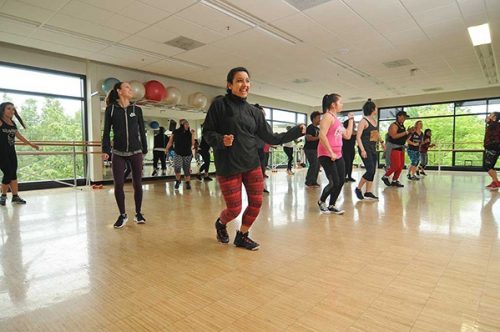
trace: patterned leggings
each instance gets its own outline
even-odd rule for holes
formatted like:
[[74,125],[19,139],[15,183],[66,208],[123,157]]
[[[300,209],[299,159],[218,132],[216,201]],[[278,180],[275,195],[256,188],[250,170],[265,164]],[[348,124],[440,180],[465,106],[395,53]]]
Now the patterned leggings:
[[226,209],[221,212],[220,219],[222,224],[226,224],[233,220],[241,213],[242,207],[242,184],[244,185],[247,192],[248,200],[248,206],[244,212],[242,218],[242,225],[250,227],[253,223],[259,214],[262,203],[264,184],[263,176],[261,168],[259,167],[246,172],[228,176],[217,176],[218,181],[226,204]]

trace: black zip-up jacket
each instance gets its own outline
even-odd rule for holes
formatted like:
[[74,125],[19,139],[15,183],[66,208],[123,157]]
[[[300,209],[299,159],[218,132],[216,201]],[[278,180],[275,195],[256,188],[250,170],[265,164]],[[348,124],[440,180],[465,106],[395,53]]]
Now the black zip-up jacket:
[[[208,111],[203,128],[203,136],[214,150],[215,163],[217,175],[226,176],[246,172],[259,167],[260,163],[257,148],[257,138],[261,139],[265,142],[272,145],[279,145],[293,140],[302,136],[300,126],[296,126],[285,133],[274,134],[270,126],[266,121],[264,115],[261,110],[249,104],[246,100],[230,94],[213,101]],[[226,148],[223,143],[223,136],[231,134],[235,136],[232,146]]]
[[110,135],[111,127],[113,127],[113,149],[122,152],[129,152],[142,151],[143,155],[147,153],[147,144],[142,109],[134,104],[131,104],[125,109],[116,103],[107,107],[105,111],[104,128],[102,143],[103,152],[110,154],[111,152]]

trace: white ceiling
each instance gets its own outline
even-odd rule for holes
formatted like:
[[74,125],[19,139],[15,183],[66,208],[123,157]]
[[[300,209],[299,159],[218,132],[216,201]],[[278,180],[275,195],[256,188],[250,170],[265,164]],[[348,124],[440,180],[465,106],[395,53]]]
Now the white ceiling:
[[[332,0],[301,12],[283,0],[231,0],[223,1],[237,10],[247,13],[268,25],[278,28],[300,41],[291,44],[194,0],[0,0],[0,41],[148,71],[216,86],[224,87],[226,73],[232,66],[246,66],[252,74],[252,93],[313,106],[319,104],[324,93],[339,92],[346,102],[356,97],[377,99],[424,94],[423,89],[440,88],[444,91],[454,91],[491,86],[484,76],[467,32],[467,26],[489,22],[497,65],[500,65],[500,0]],[[186,51],[163,43],[181,35],[207,44],[194,50]],[[413,64],[397,68],[388,68],[382,63],[408,58]],[[297,79],[308,79],[307,83],[293,83]],[[413,76],[409,74],[411,68],[418,68]]]

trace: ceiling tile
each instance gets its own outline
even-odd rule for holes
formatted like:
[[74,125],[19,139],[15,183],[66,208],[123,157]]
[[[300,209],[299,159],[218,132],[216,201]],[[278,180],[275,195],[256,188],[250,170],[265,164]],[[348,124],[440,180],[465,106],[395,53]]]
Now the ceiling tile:
[[9,0],[4,3],[5,4],[1,7],[0,12],[18,17],[21,17],[30,20],[43,23],[53,15],[55,11],[44,9],[17,1]]
[[121,41],[120,43],[123,44],[134,47],[164,55],[165,56],[172,56],[184,52],[184,51],[174,47],[164,44],[160,42],[150,40],[137,36],[133,36]]
[[120,14],[124,16],[124,24],[127,24],[127,18],[131,18],[145,23],[151,24],[167,17],[173,13],[167,11],[156,8],[140,2],[133,2],[120,11]]
[[[179,36],[184,36],[198,41],[207,44],[215,41],[224,37],[224,35],[220,33],[207,29],[198,24],[188,21],[183,18],[176,16],[172,16],[154,25],[153,27],[162,30],[166,32],[175,33]],[[170,39],[165,39],[166,41]]]

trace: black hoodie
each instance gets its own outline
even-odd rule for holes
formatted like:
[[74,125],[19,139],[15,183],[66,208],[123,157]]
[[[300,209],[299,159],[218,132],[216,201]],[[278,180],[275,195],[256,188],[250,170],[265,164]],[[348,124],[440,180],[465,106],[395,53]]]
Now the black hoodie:
[[119,152],[117,153],[134,154],[140,152],[147,154],[147,144],[142,109],[134,104],[131,104],[125,109],[116,103],[107,107],[105,111],[104,128],[102,143],[103,152],[110,154],[111,152],[110,135],[111,127],[113,127],[113,150]]
[[[214,151],[216,171],[217,175],[226,176],[246,172],[259,167],[260,163],[257,148],[257,142],[258,138],[271,145],[277,145],[291,141],[302,136],[301,130],[299,126],[294,127],[285,133],[274,134],[270,126],[266,121],[264,115],[261,110],[248,103],[247,100],[230,94],[213,101],[208,111],[203,128],[203,136]],[[232,146],[226,148],[223,143],[223,136],[231,134],[235,136]]]

